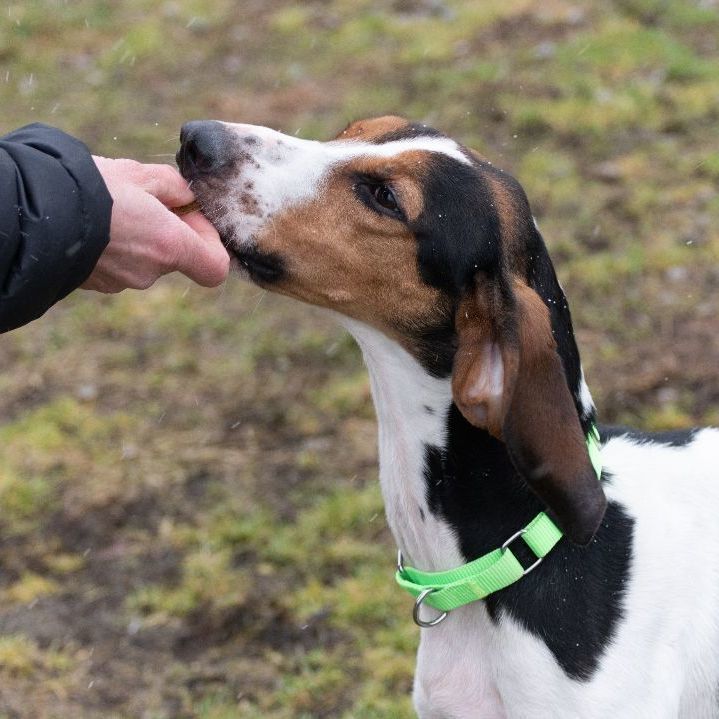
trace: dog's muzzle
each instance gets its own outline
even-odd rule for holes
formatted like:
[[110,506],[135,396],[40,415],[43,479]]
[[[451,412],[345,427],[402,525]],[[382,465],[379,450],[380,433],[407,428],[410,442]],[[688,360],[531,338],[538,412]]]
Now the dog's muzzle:
[[233,164],[234,147],[235,143],[232,133],[227,129],[223,123],[216,121],[191,121],[182,126],[180,136],[180,148],[176,155],[176,160],[181,173],[185,179],[191,180],[203,175],[216,175]]

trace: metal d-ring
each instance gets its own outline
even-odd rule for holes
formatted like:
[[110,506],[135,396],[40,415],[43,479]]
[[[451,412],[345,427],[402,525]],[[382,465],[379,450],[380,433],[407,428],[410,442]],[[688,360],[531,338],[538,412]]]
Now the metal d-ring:
[[430,628],[438,625],[447,617],[449,612],[445,611],[440,614],[430,621],[425,621],[421,619],[419,615],[421,607],[426,597],[438,590],[438,589],[430,587],[421,592],[416,599],[413,611],[413,620],[420,628]]
[[405,569],[404,564],[404,560],[402,552],[399,548],[397,554],[397,560],[396,569],[400,574],[404,574]]

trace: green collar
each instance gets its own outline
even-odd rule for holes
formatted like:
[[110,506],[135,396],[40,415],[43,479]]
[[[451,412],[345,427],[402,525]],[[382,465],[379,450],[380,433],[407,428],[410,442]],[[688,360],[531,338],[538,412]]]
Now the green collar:
[[[537,567],[563,536],[561,531],[545,513],[541,512],[525,527],[507,539],[501,547],[457,568],[441,572],[423,572],[414,568],[404,566],[400,551],[398,558],[398,565],[395,577],[398,584],[416,598],[413,614],[414,621],[421,627],[430,627],[439,624],[451,610],[486,597],[514,583]],[[598,478],[601,477],[602,467],[600,437],[596,426],[592,426],[587,438],[589,456]],[[509,545],[520,536],[538,559],[526,570],[515,557]],[[442,612],[430,621],[423,621],[418,614],[424,603]]]

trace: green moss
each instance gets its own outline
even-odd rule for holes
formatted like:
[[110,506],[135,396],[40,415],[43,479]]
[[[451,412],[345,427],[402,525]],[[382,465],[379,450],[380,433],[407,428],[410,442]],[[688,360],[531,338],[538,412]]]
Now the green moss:
[[85,564],[85,559],[82,555],[60,552],[58,552],[45,557],[44,562],[47,567],[54,573],[62,575],[74,573],[83,568]]
[[29,476],[24,473],[19,473],[10,468],[4,462],[0,464],[0,505],[3,509],[2,523],[6,531],[13,534],[33,529],[36,525],[38,520],[54,507],[57,487],[56,483],[50,479],[40,476]]
[[267,560],[283,565],[292,564],[303,567],[303,571],[310,571],[314,565],[319,570],[325,563],[331,567],[355,559],[362,554],[365,561],[378,556],[378,552],[365,542],[378,534],[383,522],[383,508],[377,485],[370,485],[353,491],[343,488],[317,498],[311,507],[302,511],[294,524],[285,526],[273,537],[262,551]]
[[38,598],[52,594],[59,590],[59,585],[55,581],[32,572],[27,572],[17,581],[4,590],[0,594],[6,602],[21,604],[29,604]]
[[21,634],[12,634],[0,637],[0,673],[6,677],[23,677],[28,678],[36,676],[65,674],[72,670],[74,663],[72,658],[68,653],[52,648],[41,650],[34,641]]
[[614,21],[606,24],[603,32],[580,37],[562,47],[559,53],[559,60],[564,63],[574,63],[576,68],[597,72],[603,79],[616,81],[621,78],[634,79],[646,77],[648,73],[664,72],[667,80],[680,82],[708,78],[716,68],[715,63],[703,59],[693,52],[691,48],[662,30]]
[[299,34],[302,35],[311,17],[311,8],[307,6],[290,5],[292,6],[284,7],[275,12],[271,19],[271,27],[278,32],[287,35],[294,37]]
[[219,694],[203,700],[195,709],[197,719],[236,719],[240,716],[244,716],[243,712],[238,714],[238,707],[237,702],[222,694]]
[[151,617],[153,621],[161,621],[169,617],[182,617],[203,608],[208,612],[214,609],[220,609],[242,603],[248,583],[246,574],[231,567],[231,553],[215,548],[201,548],[186,554],[183,563],[182,577],[177,587],[154,585],[144,587],[135,592],[128,600],[128,607],[131,611],[140,612]]
[[350,667],[340,661],[331,651],[314,650],[303,657],[296,673],[283,679],[277,695],[277,703],[288,708],[292,716],[311,716],[320,713],[336,712],[336,707],[345,703],[346,694],[348,690],[347,671]]
[[63,482],[79,481],[87,472],[103,477],[122,475],[122,468],[118,466],[124,439],[132,429],[134,422],[128,415],[121,413],[105,416],[96,413],[92,407],[65,396],[60,397],[0,428],[0,443],[4,447],[0,461],[0,501],[4,509],[2,520],[9,531],[16,533],[32,529],[42,517],[56,509],[57,497]]
[[366,370],[362,369],[345,377],[339,377],[326,384],[319,390],[312,393],[312,400],[317,409],[323,412],[335,412],[344,417],[351,416],[358,416],[373,417],[373,412]]
[[719,180],[719,152],[710,153],[710,152],[699,161],[695,166],[696,170],[701,174],[709,177],[715,180]]
[[642,413],[643,416],[639,418],[633,418],[636,423],[638,421],[649,430],[657,430],[682,429],[692,425],[692,420],[686,409],[675,403],[671,403],[658,409]]

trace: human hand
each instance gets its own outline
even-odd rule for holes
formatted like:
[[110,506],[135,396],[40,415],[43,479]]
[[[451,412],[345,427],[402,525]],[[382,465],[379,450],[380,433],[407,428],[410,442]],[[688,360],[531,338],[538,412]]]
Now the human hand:
[[186,182],[176,170],[168,165],[145,164],[125,159],[113,159],[94,156],[94,160],[113,199],[110,235],[110,241],[91,274],[81,287],[106,293],[115,293],[127,288],[147,289],[163,274],[179,271],[200,285],[211,287],[221,284],[226,278],[229,267],[229,257],[215,229],[200,212],[193,212],[179,217],[166,208],[183,206],[192,202],[194,197]]

